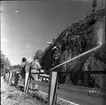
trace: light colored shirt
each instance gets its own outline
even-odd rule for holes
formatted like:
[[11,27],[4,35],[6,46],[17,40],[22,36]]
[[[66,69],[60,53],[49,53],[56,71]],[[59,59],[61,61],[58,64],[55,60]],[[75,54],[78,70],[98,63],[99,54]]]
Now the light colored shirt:
[[22,62],[21,65],[21,67],[24,67],[26,63],[27,62]]
[[32,68],[31,72],[40,72],[37,70],[41,69],[41,67],[40,63],[36,60],[32,62],[31,67]]

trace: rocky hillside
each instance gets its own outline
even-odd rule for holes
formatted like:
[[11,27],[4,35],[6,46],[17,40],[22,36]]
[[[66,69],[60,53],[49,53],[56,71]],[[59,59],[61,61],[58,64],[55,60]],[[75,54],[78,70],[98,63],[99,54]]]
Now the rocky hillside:
[[[103,45],[98,49],[77,59],[66,64],[58,68],[58,70],[62,72],[65,71],[73,71],[76,73],[72,74],[67,74],[65,73],[60,75],[60,79],[59,77],[60,82],[64,82],[63,81],[68,84],[81,85],[89,87],[93,87],[102,88],[106,82],[104,78],[106,77],[102,74],[85,74],[87,75],[81,74],[81,71],[101,71],[106,70],[106,45],[102,42],[105,40],[105,14],[104,9],[102,9],[97,11],[95,16],[92,14],[89,15],[80,20],[77,21],[63,31],[59,36],[54,42],[53,44],[48,47],[45,51],[45,55],[43,57],[43,67],[46,69],[48,69],[65,61],[69,59],[79,55],[97,46],[99,45],[97,44],[103,43]],[[55,45],[56,46],[58,47],[55,49],[53,49]],[[103,35],[103,38],[104,40],[100,40],[102,39],[101,35]],[[102,29],[102,32],[100,32],[100,29]]]

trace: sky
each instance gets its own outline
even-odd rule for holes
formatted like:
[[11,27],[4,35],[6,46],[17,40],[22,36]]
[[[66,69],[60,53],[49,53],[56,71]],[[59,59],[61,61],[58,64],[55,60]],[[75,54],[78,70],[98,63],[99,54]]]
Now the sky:
[[[24,57],[25,57],[29,60],[33,60],[32,59],[34,55],[37,50],[46,50],[44,49],[48,46],[47,42],[50,41],[52,41],[53,38],[57,38],[62,31],[69,26],[74,22],[89,14],[92,10],[92,0],[46,0],[42,1],[44,0],[37,1],[31,0],[33,1],[2,1],[1,4],[1,10],[3,11],[1,14],[1,50],[9,59],[12,65],[19,64],[21,63],[21,59]],[[97,0],[99,1],[98,6],[98,8],[101,8],[102,4],[102,0]]]

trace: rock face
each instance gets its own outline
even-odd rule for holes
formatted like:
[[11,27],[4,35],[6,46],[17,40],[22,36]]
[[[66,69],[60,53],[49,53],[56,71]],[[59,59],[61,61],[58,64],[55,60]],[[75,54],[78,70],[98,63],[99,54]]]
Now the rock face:
[[[105,42],[105,23],[104,25],[105,19],[104,9],[102,9],[97,11],[94,18],[93,14],[91,14],[78,21],[74,23],[63,31],[55,41],[52,46],[50,46],[46,52],[45,57],[45,59],[47,55],[51,60],[48,62],[51,62],[51,65],[57,65],[63,62],[79,55],[98,46],[98,45],[103,44],[99,49],[97,49],[94,51],[85,55],[59,67],[58,70],[62,72],[64,71],[65,72],[73,71],[76,73],[70,74],[65,74],[67,73],[60,74],[59,79],[60,82],[64,82],[63,81],[68,84],[70,83],[76,85],[81,85],[89,87],[92,87],[103,88],[103,86],[106,82],[104,78],[105,78],[105,75],[101,74],[91,74],[87,75],[80,73],[83,71],[102,71],[106,70],[106,46],[104,42]],[[55,45],[58,48],[54,50],[54,52],[53,53],[52,49]]]
[[[98,51],[94,53],[91,54],[91,57],[90,55],[84,64],[83,69],[85,71],[90,71],[88,70],[93,71],[105,71],[106,69],[106,52],[105,48],[106,46],[102,46],[102,48]],[[106,74],[93,74],[89,76],[94,80],[93,85],[93,87],[101,88],[105,88],[104,87],[106,83]]]

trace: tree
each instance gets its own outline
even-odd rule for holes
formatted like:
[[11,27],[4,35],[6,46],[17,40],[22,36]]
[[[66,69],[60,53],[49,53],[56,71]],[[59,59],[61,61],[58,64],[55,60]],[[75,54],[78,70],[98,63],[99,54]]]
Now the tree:
[[33,58],[35,61],[35,59],[39,59],[40,62],[42,62],[42,58],[44,54],[44,51],[40,50],[37,50]]
[[1,73],[4,68],[5,60],[5,56],[2,52],[1,50],[0,53],[0,62],[1,66],[0,64]]
[[1,55],[0,59],[0,63],[6,66],[7,67],[9,67],[11,64],[9,60],[2,52],[1,50],[0,52],[0,57]]
[[92,3],[92,9],[93,7],[92,12],[95,19],[96,10],[97,6],[97,0],[93,0]]
[[11,65],[9,59],[7,58],[5,58],[5,65],[9,67]]
[[0,71],[1,69],[1,74],[4,73],[6,69],[9,69],[11,65],[9,59],[7,58],[6,57],[3,53],[4,52],[0,51],[0,64],[1,62],[0,69],[1,67]]
[[40,54],[42,50],[37,50],[33,58],[35,60],[36,59],[40,59]]
[[1,50],[0,53],[0,63],[2,64],[4,62],[5,56],[2,52]]

